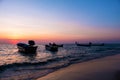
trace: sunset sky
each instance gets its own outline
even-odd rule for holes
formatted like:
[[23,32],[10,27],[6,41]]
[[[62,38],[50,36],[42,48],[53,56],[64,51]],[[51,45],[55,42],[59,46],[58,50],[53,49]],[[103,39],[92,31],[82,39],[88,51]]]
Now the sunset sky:
[[120,42],[120,0],[0,0],[0,40],[8,40],[6,39],[15,40],[28,40],[30,39],[44,41],[48,42],[52,41],[57,42],[72,42],[77,41],[82,42],[86,41],[90,41],[107,42],[105,41],[112,42]]

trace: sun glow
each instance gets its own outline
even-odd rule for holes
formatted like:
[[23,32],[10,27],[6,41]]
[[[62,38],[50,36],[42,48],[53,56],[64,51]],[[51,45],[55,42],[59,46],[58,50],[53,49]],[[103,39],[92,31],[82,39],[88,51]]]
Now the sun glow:
[[16,44],[20,41],[18,40],[14,40],[16,39],[12,40],[9,40],[9,43],[14,44]]
[[14,39],[12,40],[23,39],[24,37],[24,35],[16,33],[6,33],[8,34],[4,34],[3,39]]
[[22,36],[17,34],[14,34],[10,35],[10,38],[13,39],[20,39],[21,37]]

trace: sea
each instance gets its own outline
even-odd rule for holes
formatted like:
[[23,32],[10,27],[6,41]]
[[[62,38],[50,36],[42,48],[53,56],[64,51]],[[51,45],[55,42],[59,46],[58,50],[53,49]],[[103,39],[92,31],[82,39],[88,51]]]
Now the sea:
[[45,49],[45,45],[39,44],[38,47],[36,54],[27,54],[18,52],[17,46],[12,44],[0,44],[0,80],[36,80],[37,78],[42,77],[50,73],[59,69],[70,65],[73,64],[87,61],[100,58],[107,56],[111,56],[116,54],[120,54],[120,44],[106,44],[103,46],[94,46],[88,47],[82,46],[78,46],[74,44],[64,44],[63,47],[60,47],[57,52],[54,52],[48,51]]

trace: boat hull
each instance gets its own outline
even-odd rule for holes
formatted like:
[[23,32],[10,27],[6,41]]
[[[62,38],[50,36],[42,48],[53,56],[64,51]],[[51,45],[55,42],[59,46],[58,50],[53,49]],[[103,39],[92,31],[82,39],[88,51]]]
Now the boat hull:
[[45,45],[46,50],[51,51],[58,51],[58,46],[53,46]]
[[37,47],[38,46],[30,46],[26,44],[20,43],[18,43],[17,46],[19,52],[26,53],[36,53]]

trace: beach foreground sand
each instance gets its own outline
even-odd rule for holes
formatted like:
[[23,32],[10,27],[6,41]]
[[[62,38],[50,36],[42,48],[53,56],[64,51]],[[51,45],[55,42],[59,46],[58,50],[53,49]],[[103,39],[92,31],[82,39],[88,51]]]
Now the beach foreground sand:
[[99,59],[97,59],[81,63],[71,65],[65,68],[63,68],[47,75],[36,80],[120,80],[120,54],[116,55],[106,57]]

